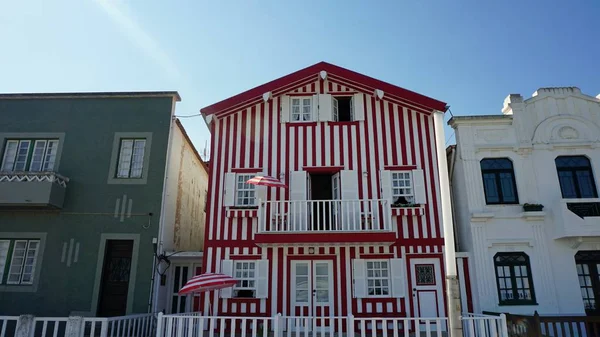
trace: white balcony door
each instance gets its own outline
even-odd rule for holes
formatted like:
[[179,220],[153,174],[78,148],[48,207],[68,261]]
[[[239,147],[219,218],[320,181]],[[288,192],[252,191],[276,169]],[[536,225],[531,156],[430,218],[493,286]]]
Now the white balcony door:
[[[443,296],[442,281],[443,276],[441,272],[440,260],[436,258],[412,258],[410,264],[413,302],[415,312],[414,317],[428,318],[445,317],[444,302]],[[432,329],[438,330],[438,328],[433,324]],[[440,330],[445,330],[444,324]]]
[[[328,317],[333,316],[333,266],[332,261],[321,260],[319,261],[291,261],[291,267],[292,271],[291,275],[292,279],[290,283],[291,301],[291,312],[292,316],[301,317]],[[296,319],[292,324],[291,328],[297,331],[317,331],[327,327],[331,324],[331,320],[300,319]]]

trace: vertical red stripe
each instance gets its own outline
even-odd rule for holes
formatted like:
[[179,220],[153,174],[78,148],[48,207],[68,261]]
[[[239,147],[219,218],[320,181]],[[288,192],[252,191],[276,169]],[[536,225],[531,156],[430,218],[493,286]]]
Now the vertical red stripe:
[[302,166],[306,166],[307,164],[307,159],[308,153],[309,151],[313,151],[313,149],[309,149],[306,145],[307,144],[308,134],[307,129],[308,131],[308,126],[304,126],[302,127],[303,139],[303,145],[302,143],[303,149],[303,157]]
[[[292,153],[288,153],[288,157],[291,155],[293,155],[295,159],[294,162],[294,171],[298,171],[299,169],[299,163],[301,158],[299,156],[299,147],[304,145],[299,144],[299,134],[302,130],[298,127],[294,127],[293,129],[294,133],[294,148]],[[292,128],[287,128],[290,129]]]
[[340,84],[337,84],[337,90],[338,92],[342,91],[341,86]]
[[405,134],[404,119],[406,116],[404,109],[402,106],[398,106],[399,112],[398,119],[399,117],[400,139],[400,146],[402,158],[402,164],[404,165],[408,165],[407,158],[407,146],[405,142]]
[[321,166],[326,166],[325,157],[325,123],[319,123],[317,127],[320,127],[321,131],[321,146],[317,149],[316,150],[321,152]]
[[337,314],[341,314],[343,317],[348,315],[347,301],[348,291],[346,284],[346,278],[351,278],[350,273],[346,269],[346,253],[348,247],[341,246],[340,249],[340,273],[342,277],[340,282],[341,286],[342,304],[342,312]]
[[[424,146],[425,147],[426,141],[423,136],[423,126],[421,120],[421,115],[417,113],[417,128],[418,140],[421,145],[420,147],[421,167],[425,173],[428,170],[425,164]],[[430,196],[431,196],[430,188],[432,183],[431,176],[428,177],[426,174],[424,174],[425,178],[424,181],[426,196],[426,201],[431,202]],[[425,217],[426,221],[431,222],[431,216],[429,206],[424,208],[425,213]],[[420,223],[419,231],[421,235],[423,231],[421,224]],[[429,237],[432,235],[429,233]],[[421,218],[419,216],[419,221]]]
[[319,92],[320,94],[324,94],[324,80],[319,77]]
[[396,140],[402,137],[404,136],[402,135],[399,137],[396,132],[395,125],[395,121],[397,117],[394,110],[395,105],[389,102],[388,109],[389,110],[388,117],[388,122],[390,126],[390,134],[387,136],[390,137],[390,141],[392,149],[392,157],[391,159],[392,165],[399,165],[398,163],[397,148],[397,144]]
[[377,198],[380,191],[379,184],[379,179],[377,179],[379,171],[380,163],[380,156],[378,142],[379,144],[378,137],[380,136],[377,131],[376,125],[379,121],[377,120],[376,101],[377,100],[373,99],[371,101],[372,110],[371,113],[373,124],[371,127],[373,131],[373,138],[372,142],[374,143],[374,155],[372,159],[375,165],[375,172],[370,172],[371,175],[375,175],[376,179],[375,180],[375,186],[371,186],[370,190],[374,190],[373,195],[369,198]]
[[[275,284],[280,284],[281,282],[278,278],[282,275],[279,273],[273,273],[273,257],[275,256],[275,252],[274,248],[260,248],[262,249],[266,249],[266,256],[269,261],[268,265],[269,267],[269,275],[272,276],[268,278],[270,283],[268,286],[269,293],[266,300],[266,311],[267,315],[272,316],[276,314],[272,312],[271,302],[272,300],[271,291]],[[259,309],[260,305],[258,302],[257,307],[258,305],[257,312]]]
[[[247,116],[247,109],[243,109],[241,113],[241,121],[240,132],[239,136],[241,139],[239,152],[240,150],[239,161],[239,166],[237,167],[243,167],[245,166],[244,162],[246,157],[245,147],[247,138],[248,136],[246,132]],[[234,137],[238,136],[238,134],[234,134]],[[235,156],[232,158],[236,158]]]
[[[368,129],[370,124],[367,117],[368,115],[368,111],[367,107],[368,101],[373,101],[372,97],[368,95],[365,95],[364,103],[364,107],[365,119],[363,125],[365,140],[365,153],[364,155],[366,168],[365,169],[369,174],[367,186],[366,197],[368,199],[372,199],[372,192],[371,179],[370,174],[374,174],[370,170],[371,156],[369,143],[370,141]],[[371,105],[374,106],[374,102],[372,102]],[[365,197],[363,193],[363,199]]]
[[332,82],[330,81],[328,81],[328,93],[329,93],[333,91],[332,86]]
[[[386,118],[384,106],[384,101],[380,99],[380,114],[378,122],[378,125],[381,125],[382,129],[382,131],[380,134],[382,140],[383,152],[383,161],[384,165],[388,165],[391,161],[391,160],[388,156],[387,137],[390,135],[387,135],[385,126],[386,124]],[[388,106],[392,105],[390,102]],[[389,110],[387,114],[390,114]]]
[[250,124],[250,133],[249,140],[250,144],[249,157],[249,163],[250,167],[255,167],[254,156],[255,158],[255,153],[254,149],[255,144],[256,114],[256,106],[252,106],[250,114],[250,120],[248,121]]
[[329,124],[328,123],[328,127],[326,129],[328,133],[327,136],[330,141],[329,142],[329,147],[328,149],[330,157],[330,166],[334,166],[339,164],[335,162],[335,151],[340,151],[337,147],[338,144],[335,144],[334,137],[334,129],[333,125]]
[[[273,150],[274,145],[273,140],[273,116],[276,115],[278,116],[273,109],[273,105],[276,99],[273,99],[268,102],[267,116],[268,114],[268,124],[265,130],[265,135],[263,135],[262,139],[267,138],[267,154],[266,152],[267,160],[267,171],[272,177],[279,178],[273,170],[272,164],[273,156]],[[267,200],[275,200],[272,194],[273,192],[271,188],[267,188]],[[281,146],[280,141],[277,141],[277,151],[279,154],[280,146]],[[264,147],[261,146],[261,151],[264,151]],[[277,105],[277,111],[279,110],[278,103]]]
[[346,144],[346,146],[350,146],[344,141],[343,134],[344,128],[350,128],[347,126],[340,125],[338,128],[338,134],[340,147],[339,151],[340,155],[340,161],[339,165],[344,166],[345,161],[344,159],[345,155],[344,144]]
[[407,113],[408,122],[410,145],[412,156],[412,162],[410,163],[405,163],[408,165],[415,165],[417,164],[416,160],[415,145],[415,141],[417,141],[414,137],[414,130],[412,118],[412,111],[408,110],[407,109],[408,115]]
[[[358,256],[357,248],[353,247],[349,247],[349,257],[352,261],[352,259],[356,259]],[[352,313],[356,314],[358,311],[358,301],[357,299],[353,297],[351,303],[352,301]]]
[[311,132],[312,142],[311,140],[312,148],[313,149],[307,149],[311,152],[312,160],[312,166],[317,166],[316,162],[317,154],[318,150],[316,144],[316,134],[317,126],[310,126]]
[[316,90],[315,89],[315,83],[313,83],[315,82],[311,83],[311,91],[313,94]]
[[471,288],[471,282],[469,266],[467,258],[462,258],[463,267],[464,273],[465,290],[467,298],[467,312],[474,312],[473,305],[473,296]]
[[[266,168],[263,160],[264,158],[264,139],[266,134],[268,133],[270,138],[271,133],[270,130],[264,130],[265,112],[265,104],[261,102],[260,107],[260,126],[258,131],[259,133],[259,165],[260,167],[264,167],[265,171],[272,176],[270,165],[266,165]],[[271,144],[273,143],[269,143],[269,145]]]
[[[277,285],[277,307],[278,313],[283,313],[283,289],[285,285],[283,283],[283,276],[282,277],[282,282]],[[283,275],[284,266],[284,248],[276,247],[276,254],[278,254],[278,265],[277,270],[279,275]],[[288,274],[287,284],[292,284]],[[289,293],[288,291],[288,299],[287,303],[289,304],[291,303]]]

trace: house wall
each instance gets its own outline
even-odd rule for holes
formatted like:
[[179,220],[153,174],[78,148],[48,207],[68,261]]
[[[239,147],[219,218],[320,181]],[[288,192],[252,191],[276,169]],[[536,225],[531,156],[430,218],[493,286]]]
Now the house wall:
[[[387,166],[415,166],[424,170],[427,199],[422,215],[394,216],[392,221],[397,240],[392,246],[374,244],[369,246],[330,245],[315,247],[317,254],[329,256],[334,262],[335,279],[335,313],[345,315],[349,313],[368,315],[377,312],[388,315],[409,316],[414,312],[412,297],[377,299],[352,299],[351,260],[364,255],[380,255],[384,257],[395,257],[428,256],[441,260],[443,246],[437,169],[433,117],[417,107],[384,98],[379,100],[356,83],[351,83],[329,73],[327,80],[320,81],[315,73],[314,78],[274,91],[272,100],[234,111],[212,121],[211,175],[204,265],[206,272],[220,272],[222,259],[251,258],[270,260],[269,299],[220,299],[217,292],[209,295],[203,310],[208,312],[209,302],[213,313],[232,314],[241,313],[263,315],[278,313],[293,315],[289,310],[290,296],[288,292],[289,277],[289,260],[297,258],[313,259],[307,253],[310,245],[297,247],[257,247],[253,241],[258,222],[255,211],[228,210],[223,204],[224,176],[235,168],[255,168],[290,185],[290,172],[313,166],[337,166],[358,171],[359,198],[370,199],[382,198],[379,172]],[[365,121],[281,123],[279,109],[282,94],[296,95],[334,92],[361,92],[364,98]],[[289,200],[290,189],[267,189],[266,200]]]
[[[475,291],[473,300],[476,310],[530,314],[537,310],[540,314],[585,314],[575,266],[574,254],[581,250],[600,250],[600,233],[590,232],[574,237],[561,235],[560,229],[569,224],[560,216],[562,197],[554,160],[560,155],[584,155],[590,159],[596,184],[600,187],[600,155],[598,150],[600,130],[600,100],[584,95],[576,88],[552,88],[539,90],[532,98],[524,100],[518,95],[510,95],[505,102],[504,116],[472,118],[466,117],[449,122],[456,129],[458,153],[452,186],[454,190],[458,230],[461,242],[460,248],[473,257]],[[524,251],[530,256],[535,295],[537,300],[537,305],[513,306],[499,305],[493,258],[496,252]],[[486,205],[480,166],[481,158],[508,157],[513,163],[520,205]],[[522,203],[539,203],[544,205],[544,213],[523,213]],[[600,221],[590,217],[589,221],[600,225]]]
[[[42,237],[41,262],[35,272],[36,288],[27,289],[20,286],[0,285],[0,315],[34,314],[39,316],[94,315],[97,306],[99,274],[98,265],[102,263],[103,240],[112,238],[135,239],[134,254],[138,258],[131,271],[130,303],[127,312],[147,312],[153,256],[152,239],[158,236],[162,192],[169,128],[174,97],[17,99],[0,99],[0,114],[10,117],[0,131],[3,140],[8,132],[12,136],[28,133],[64,133],[58,172],[70,179],[67,185],[63,210],[56,211],[35,211],[30,209],[0,210],[0,238],[29,237]],[[152,138],[149,158],[146,184],[110,184],[109,170],[116,132],[150,133]],[[124,208],[119,205],[131,205],[131,213]],[[0,150],[4,151],[4,141]]]

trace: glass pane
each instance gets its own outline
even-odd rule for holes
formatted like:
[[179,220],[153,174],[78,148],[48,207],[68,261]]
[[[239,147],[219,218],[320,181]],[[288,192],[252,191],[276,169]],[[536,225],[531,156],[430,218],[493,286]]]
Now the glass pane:
[[559,180],[563,197],[564,198],[577,198],[577,196],[575,188],[575,184],[573,174],[571,171],[559,171],[558,174],[559,176]]
[[328,275],[328,268],[327,264],[319,263],[317,263],[316,266],[316,275]]
[[484,189],[487,203],[496,203],[500,202],[497,184],[496,183],[495,175],[490,173],[484,173],[483,176]]
[[46,147],[46,141],[44,140],[36,140],[34,144],[34,147],[31,161],[29,169],[29,171],[36,172],[38,172],[42,170],[42,163]]
[[587,171],[577,171],[576,173],[578,184],[579,184],[580,194],[582,198],[592,198],[596,197],[596,190],[593,179],[591,175],[591,172],[586,170]]
[[308,277],[301,276],[303,277],[296,277],[296,288],[299,289],[308,289]]
[[17,150],[18,145],[18,141],[14,140],[12,140],[7,142],[4,153],[3,161],[3,165],[2,166],[1,171],[13,171],[13,166],[15,161],[15,157]]
[[296,275],[308,275],[308,265],[306,264],[296,264]]
[[296,302],[307,303],[309,298],[309,291],[307,290],[296,290]]
[[329,291],[327,290],[317,290],[316,293],[316,301],[319,302],[329,302]]
[[131,165],[131,159],[133,151],[133,140],[121,140],[121,147],[120,151],[119,162],[117,170],[117,177],[121,178],[125,178],[129,177],[129,173]]
[[52,171],[54,167],[56,155],[58,144],[58,140],[50,140],[47,147],[45,156],[44,158],[43,171]]
[[511,202],[515,202],[517,201],[516,194],[514,190],[513,174],[509,173],[500,173],[500,179],[502,191],[503,198],[503,202],[507,203]]
[[324,276],[319,276],[321,277],[317,277],[316,280],[315,289],[328,289],[329,287],[329,281],[328,277]]
[[14,171],[24,171],[26,167],[28,155],[29,153],[29,148],[31,144],[31,141],[27,140],[23,140],[19,142],[19,144],[18,149],[16,155],[16,159],[14,165]]

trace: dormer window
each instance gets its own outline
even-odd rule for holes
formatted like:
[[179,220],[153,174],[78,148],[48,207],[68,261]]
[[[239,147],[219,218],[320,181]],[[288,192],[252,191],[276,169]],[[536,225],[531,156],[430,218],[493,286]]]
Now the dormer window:
[[301,97],[297,98],[291,98],[291,122],[307,122],[312,120],[312,105],[311,107],[312,98],[308,97]]
[[338,122],[349,121],[354,121],[353,111],[354,109],[352,96],[345,96],[347,97],[342,96],[342,97],[332,97],[333,103],[333,120]]

